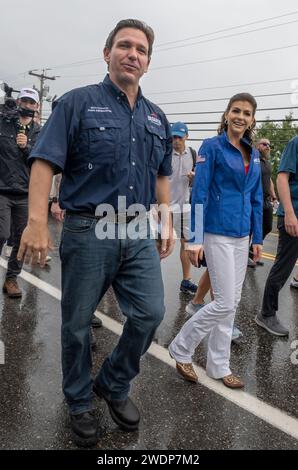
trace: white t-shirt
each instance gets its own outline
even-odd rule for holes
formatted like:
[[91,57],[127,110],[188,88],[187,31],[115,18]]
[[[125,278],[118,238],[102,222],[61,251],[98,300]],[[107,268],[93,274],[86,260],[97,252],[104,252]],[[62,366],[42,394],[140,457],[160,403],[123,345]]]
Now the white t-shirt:
[[185,151],[181,154],[174,150],[172,156],[172,169],[173,171],[171,176],[169,176],[170,186],[170,193],[171,197],[170,204],[172,206],[175,204],[180,206],[181,212],[184,204],[188,204],[190,195],[189,179],[187,175],[193,168],[193,160],[191,152],[189,147],[186,147]]

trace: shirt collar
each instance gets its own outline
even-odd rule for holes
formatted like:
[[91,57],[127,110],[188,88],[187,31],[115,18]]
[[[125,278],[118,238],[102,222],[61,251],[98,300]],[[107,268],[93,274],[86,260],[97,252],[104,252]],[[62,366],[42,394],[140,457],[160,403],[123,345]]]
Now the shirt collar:
[[173,149],[173,155],[183,156],[184,155],[188,154],[187,148],[186,147],[182,154],[181,154],[177,151]]
[[[241,142],[245,144],[245,145],[249,147],[250,151],[252,151],[252,145],[247,138],[241,138]],[[227,142],[230,144],[229,138],[226,131],[224,131],[222,135],[222,138]]]
[[[103,82],[104,87],[117,99],[118,98],[123,99],[127,99],[126,95],[110,78],[109,74],[107,74],[104,79]],[[140,87],[138,89],[138,94],[136,102],[138,106],[139,102],[143,97],[142,91]]]

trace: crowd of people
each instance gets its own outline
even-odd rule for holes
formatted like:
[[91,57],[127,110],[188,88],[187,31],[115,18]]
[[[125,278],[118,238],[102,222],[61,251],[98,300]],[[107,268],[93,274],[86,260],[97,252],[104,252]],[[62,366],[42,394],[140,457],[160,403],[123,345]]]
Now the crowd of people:
[[[173,253],[174,237],[179,238],[182,275],[180,291],[194,296],[185,309],[190,316],[169,347],[169,353],[176,362],[177,371],[188,381],[199,382],[192,360],[195,349],[204,337],[208,337],[207,374],[230,388],[244,388],[244,381],[230,370],[231,341],[243,335],[234,324],[247,266],[262,265],[262,242],[272,229],[272,205],[277,199],[271,173],[269,140],[264,138],[254,143],[257,103],[250,93],[238,93],[231,98],[220,122],[217,136],[204,140],[198,152],[187,146],[188,130],[186,123],[176,122],[171,126],[162,110],[143,95],[138,83],[150,65],[154,37],[153,30],[140,20],[121,20],[108,36],[103,53],[108,72],[102,83],[71,90],[56,101],[51,115],[41,131],[33,115],[38,110],[39,96],[35,89],[23,88],[18,97],[18,118],[8,119],[0,113],[0,250],[10,237],[12,246],[3,292],[13,298],[23,295],[16,280],[24,263],[38,263],[44,268],[52,243],[48,227],[49,197],[55,175],[54,193],[51,200],[51,215],[63,223],[60,249],[62,280],[62,325],[61,329],[63,390],[69,409],[71,426],[75,442],[80,446],[89,447],[97,443],[100,433],[94,409],[94,395],[104,399],[115,422],[126,431],[138,430],[140,415],[138,408],[129,395],[131,381],[139,373],[141,357],[148,349],[165,312],[163,286],[160,261]],[[277,317],[279,292],[290,276],[298,256],[298,136],[287,144],[281,159],[277,180],[278,196],[280,200],[277,225],[279,234],[277,255],[266,283],[262,307],[255,320],[260,327],[277,336],[286,336],[290,333]],[[94,316],[95,308],[111,285],[126,321],[117,345],[93,378],[91,374],[92,360],[90,326],[101,326],[101,320]],[[148,214],[152,205],[157,205],[160,222],[158,239],[152,238]],[[142,221],[140,236],[134,239],[127,236],[129,224]],[[191,278],[191,265],[206,268],[197,285]],[[112,214],[97,210],[102,205],[112,207]],[[294,288],[298,287],[298,271],[290,284]],[[126,198],[126,207],[119,205],[119,196]],[[129,211],[132,206],[144,207],[144,211]],[[205,298],[209,290],[211,300],[208,304]],[[104,228],[109,236],[99,237]]]

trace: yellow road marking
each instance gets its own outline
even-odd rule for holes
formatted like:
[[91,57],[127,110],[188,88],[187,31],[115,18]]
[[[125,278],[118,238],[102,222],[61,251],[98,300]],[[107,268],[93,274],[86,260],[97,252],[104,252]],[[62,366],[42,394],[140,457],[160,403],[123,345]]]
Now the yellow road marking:
[[[262,254],[262,258],[267,259],[273,261],[275,260],[275,255],[274,255],[271,253],[263,252]],[[295,265],[298,266],[298,262],[297,261]]]

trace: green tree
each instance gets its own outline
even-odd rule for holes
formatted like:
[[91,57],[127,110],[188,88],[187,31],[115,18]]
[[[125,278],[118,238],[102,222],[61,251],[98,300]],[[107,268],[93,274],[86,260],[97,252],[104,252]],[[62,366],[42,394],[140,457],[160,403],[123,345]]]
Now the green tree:
[[265,138],[269,139],[273,147],[271,150],[271,155],[270,159],[272,164],[272,177],[274,182],[276,181],[277,171],[279,165],[280,159],[282,152],[286,145],[288,141],[298,134],[298,126],[294,124],[293,119],[293,114],[291,113],[285,116],[284,121],[281,123],[269,122],[270,117],[266,117],[267,121],[263,123],[256,129],[255,136],[255,143],[261,138]]

